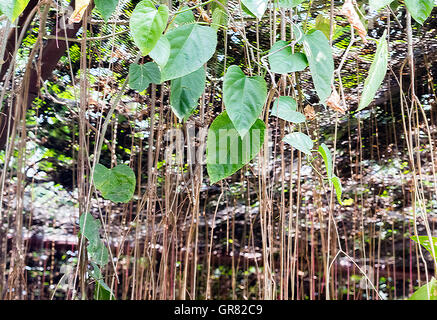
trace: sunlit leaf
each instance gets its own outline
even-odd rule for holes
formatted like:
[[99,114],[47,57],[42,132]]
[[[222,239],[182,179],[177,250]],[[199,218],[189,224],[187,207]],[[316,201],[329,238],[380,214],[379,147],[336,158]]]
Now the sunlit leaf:
[[129,66],[129,84],[131,88],[140,92],[146,89],[151,83],[160,84],[161,74],[159,68],[157,64],[153,62],[149,62],[141,65],[133,63]]
[[304,153],[310,155],[313,147],[313,142],[310,137],[303,133],[299,132],[294,132],[290,134],[289,134],[283,138],[283,141],[291,145],[291,146]]
[[162,81],[169,80],[182,77],[191,73],[197,70],[201,67],[211,58],[215,51],[217,43],[217,35],[215,30],[210,27],[205,26],[201,26],[197,24],[187,24],[174,29],[168,32],[166,36],[170,44],[170,55],[166,64],[162,71]]
[[275,116],[287,121],[294,123],[300,123],[305,122],[306,118],[302,113],[296,111],[297,109],[297,104],[295,100],[291,97],[286,96],[282,96],[277,98],[274,103],[271,111],[271,115]]
[[340,205],[343,205],[342,200],[342,189],[341,180],[335,175],[331,178],[331,182],[333,183],[334,188],[337,198],[338,201]]
[[328,180],[331,180],[332,176],[332,170],[333,164],[331,152],[326,144],[322,143],[319,147],[318,151],[321,155],[324,161],[326,168]]
[[312,33],[305,36],[303,43],[306,55],[309,65],[312,77],[316,91],[320,99],[320,103],[324,104],[327,99],[331,94],[331,87],[334,77],[334,64],[331,47],[330,48],[329,42],[323,32],[317,30]]
[[27,6],[29,2],[29,0],[1,0],[0,3],[0,11],[4,14],[13,22],[18,18]]
[[430,282],[429,282],[421,287],[415,292],[413,294],[409,299],[410,300],[437,300],[437,280],[433,277]]
[[197,106],[199,98],[202,94],[205,88],[205,84],[206,76],[205,71],[203,66],[196,71],[183,77],[175,79],[171,81],[170,102],[172,109],[179,119],[182,120],[190,115],[195,107]]
[[434,5],[434,0],[405,0],[405,4],[413,19],[422,25],[425,21],[430,15],[435,4]]
[[[432,241],[432,246],[431,244],[428,236],[418,236],[420,237],[415,236],[411,236],[411,239],[416,242],[422,245],[427,251],[431,253],[432,256],[434,256],[432,250],[433,247],[434,249],[434,254],[437,255],[437,237],[431,237]],[[435,257],[436,258],[437,260],[437,257]]]
[[223,96],[224,102],[228,115],[241,137],[244,137],[261,113],[267,96],[267,86],[265,80],[259,76],[247,77],[238,66],[234,65],[229,67],[225,75],[223,85]]
[[365,81],[361,99],[358,107],[357,112],[367,107],[371,103],[375,96],[385,77],[387,71],[388,57],[388,46],[386,38],[386,30],[383,35],[379,41],[374,59],[370,67],[369,74]]
[[136,178],[132,169],[125,165],[119,165],[111,169],[107,168],[101,164],[97,164],[94,173],[94,182],[97,189],[101,192],[103,197],[114,202],[120,202],[125,203],[130,201],[135,191]]
[[160,38],[166,26],[169,14],[168,7],[164,5],[160,5],[157,9],[151,0],[144,0],[137,4],[137,5],[132,13],[130,20],[130,27],[133,39],[135,43],[141,51],[143,55],[149,54],[155,46]]
[[305,54],[299,52],[292,54],[292,48],[288,45],[291,43],[282,40],[275,43],[270,50],[270,56],[268,57],[271,71],[275,73],[281,74],[285,74],[304,70],[308,66],[308,62],[306,58]]
[[232,175],[253,159],[259,152],[264,141],[266,126],[262,120],[257,119],[243,139],[239,135],[232,122],[225,111],[216,118],[211,125],[208,132],[207,145],[207,169],[211,184],[213,184]]

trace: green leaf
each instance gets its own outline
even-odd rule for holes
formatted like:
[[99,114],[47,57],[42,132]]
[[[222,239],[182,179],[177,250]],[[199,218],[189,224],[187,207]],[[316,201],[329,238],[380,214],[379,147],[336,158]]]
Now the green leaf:
[[170,44],[168,40],[164,34],[158,41],[154,48],[152,50],[149,54],[149,55],[162,69],[166,64],[170,55]]
[[13,22],[18,18],[27,6],[29,2],[29,0],[1,0],[0,3],[0,11],[4,14]]
[[321,155],[324,161],[326,168],[328,180],[332,181],[331,180],[333,176],[332,171],[333,164],[331,152],[326,144],[322,143],[319,147],[318,151]]
[[292,48],[289,46],[290,42],[284,41],[281,40],[275,43],[270,50],[272,54],[268,57],[270,66],[272,72],[280,74],[285,74],[304,70],[308,66],[308,62],[305,54],[301,53],[292,53]]
[[100,238],[96,241],[90,241],[88,247],[87,245],[87,249],[90,260],[94,262],[99,265],[103,266],[107,264],[109,260],[109,253],[107,248],[103,241]]
[[214,54],[217,44],[217,34],[213,28],[205,26],[201,26],[197,24],[187,24],[169,31],[166,35],[170,45],[170,55],[167,63],[162,70],[162,81],[169,80],[182,77],[191,73],[197,70],[207,62]]
[[320,103],[325,104],[326,100],[331,94],[332,89],[331,87],[334,77],[334,64],[331,47],[330,48],[329,42],[323,32],[317,30],[306,36],[303,41],[304,48],[309,65],[312,77],[316,91],[320,99]]
[[119,165],[111,169],[107,168],[101,164],[97,164],[94,173],[94,182],[97,189],[101,192],[103,197],[112,201],[125,203],[130,201],[134,193],[136,181],[135,175],[132,169],[125,165]]
[[338,201],[340,205],[344,205],[342,203],[342,189],[341,180],[335,175],[331,178],[331,182],[333,183],[334,188],[337,198]]
[[302,2],[306,0],[278,0],[277,3],[279,7],[284,8],[288,8],[290,9],[295,7],[302,3]]
[[232,64],[228,69],[225,75],[223,85],[223,95],[224,103],[228,115],[241,137],[244,137],[255,122],[261,113],[267,96],[267,86],[265,81],[261,76],[247,77],[238,66]]
[[306,154],[310,155],[313,147],[313,142],[310,137],[303,133],[299,132],[294,132],[290,134],[289,134],[283,138],[283,141],[289,144],[296,149]]
[[[431,253],[431,256],[433,256],[432,249],[433,246],[434,250],[436,256],[437,254],[437,237],[431,237],[433,244],[432,242],[432,247],[431,245],[428,236],[418,236],[420,237],[415,236],[411,236],[411,239],[417,243],[422,245],[427,251]],[[434,257],[434,259],[437,259],[437,257]]]
[[386,31],[385,31],[378,44],[375,56],[370,68],[368,77],[366,78],[362,95],[357,111],[359,111],[367,107],[371,103],[374,98],[377,91],[381,85],[385,77],[387,69],[388,59],[388,46],[386,38]]
[[273,107],[271,111],[271,115],[275,116],[284,120],[294,123],[301,123],[306,121],[306,117],[301,113],[296,111],[297,109],[297,104],[295,100],[291,97],[285,96],[281,96],[274,101]]
[[434,6],[434,0],[405,0],[405,4],[413,19],[422,25],[425,21],[430,15]]
[[[437,300],[437,280],[433,277],[430,282],[424,285],[417,290],[409,299],[410,300]],[[428,294],[429,291],[429,296]]]
[[100,221],[99,220],[94,218],[90,213],[85,213],[80,216],[79,223],[81,233],[90,241],[95,242],[97,238],[98,240],[99,238],[99,232],[101,225]]
[[259,152],[264,141],[266,127],[263,121],[259,119],[253,124],[248,133],[243,139],[239,136],[232,122],[225,111],[215,118],[209,129],[208,134],[206,155],[207,153],[207,169],[211,184],[213,184],[232,175],[253,159]]
[[117,7],[118,3],[118,0],[94,0],[95,5],[97,9],[102,15],[105,22],[107,22],[114,12]]
[[[321,14],[320,14],[316,17],[315,22],[315,28],[318,30],[322,31],[328,40],[330,36],[331,20],[330,18],[325,17]],[[333,29],[333,37],[335,34],[336,28],[337,26],[334,20]]]
[[170,99],[170,103],[173,111],[177,116],[181,120],[187,118],[197,106],[198,100],[202,94],[205,88],[206,74],[203,66],[196,71],[183,77],[175,79],[171,81]]
[[228,23],[228,16],[226,12],[220,8],[215,8],[212,14],[212,22],[211,27],[217,30],[221,27],[219,26],[224,26],[226,27]]
[[169,14],[168,7],[164,5],[160,5],[157,10],[152,0],[142,0],[135,8],[130,19],[130,27],[134,42],[141,51],[143,55],[148,55],[155,46],[160,38],[166,26]]
[[268,0],[241,0],[241,3],[248,9],[251,14],[260,20],[264,14],[267,8],[267,6]]
[[140,92],[144,91],[149,85],[151,83],[160,84],[161,74],[159,68],[157,64],[153,62],[149,62],[141,65],[132,63],[129,68],[129,84],[131,88]]
[[394,0],[369,0],[369,4],[371,9],[374,10],[378,10],[390,4]]

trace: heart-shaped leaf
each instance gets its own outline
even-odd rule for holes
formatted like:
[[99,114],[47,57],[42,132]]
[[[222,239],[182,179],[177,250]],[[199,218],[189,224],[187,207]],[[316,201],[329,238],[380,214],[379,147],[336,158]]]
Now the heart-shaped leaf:
[[259,119],[253,124],[248,133],[243,139],[239,136],[232,122],[225,111],[213,121],[209,129],[207,141],[207,169],[211,184],[213,184],[223,179],[232,175],[253,159],[259,152],[264,141],[266,127],[263,121]]
[[[433,244],[430,243],[429,238],[428,236],[418,236],[420,237],[415,236],[411,236],[411,239],[417,243],[422,245],[427,251],[431,253],[431,256],[434,256],[432,251],[433,251],[434,248],[434,254],[437,255],[437,237],[431,237],[432,243]],[[437,257],[434,258],[437,259]]]
[[425,21],[430,15],[432,11],[435,4],[434,5],[434,0],[405,0],[405,4],[413,19],[422,25]]
[[341,206],[342,204],[342,188],[341,181],[338,177],[334,175],[331,179],[331,181],[333,184],[334,188],[337,198],[338,201]]
[[140,92],[146,89],[150,83],[160,84],[161,74],[159,68],[157,64],[153,62],[149,62],[141,65],[132,63],[129,68],[129,84],[131,88]]
[[275,73],[281,74],[285,74],[304,70],[308,66],[308,62],[306,58],[305,54],[299,52],[292,54],[292,48],[289,46],[290,42],[280,40],[275,43],[270,50],[269,62],[271,71]]
[[312,77],[316,91],[320,99],[320,103],[324,104],[330,95],[332,90],[331,86],[334,78],[334,64],[331,47],[330,48],[329,42],[324,33],[316,29],[313,33],[306,35],[303,42],[304,48],[309,65]]
[[135,175],[132,169],[125,165],[119,165],[111,169],[107,168],[101,164],[97,164],[94,173],[94,182],[97,189],[101,192],[103,197],[112,201],[125,203],[130,201],[134,193],[136,181]]
[[203,66],[201,68],[194,72],[183,77],[175,79],[171,81],[170,100],[171,106],[173,111],[177,116],[181,120],[185,119],[192,113],[193,109],[197,106],[198,100],[202,94],[205,88],[206,74]]
[[97,9],[102,15],[104,20],[107,22],[114,12],[117,7],[119,0],[94,0],[95,5]]
[[162,81],[164,81],[179,78],[189,74],[197,70],[205,64],[213,55],[215,51],[217,43],[217,34],[213,28],[205,26],[201,26],[197,24],[187,24],[174,29],[168,32],[166,36],[170,44],[170,54],[167,62],[165,66],[162,70]]
[[369,4],[371,9],[374,10],[378,10],[390,4],[394,0],[369,0]]
[[277,0],[278,6],[282,8],[288,8],[290,9],[295,7],[302,3],[302,2],[306,0]]
[[109,260],[109,253],[104,243],[100,238],[99,231],[101,226],[100,221],[96,219],[89,213],[86,213],[81,215],[79,222],[81,232],[88,241],[87,249],[90,260],[95,263],[99,265],[106,265]]
[[238,66],[234,65],[229,67],[225,75],[223,85],[223,96],[224,102],[228,115],[241,137],[244,137],[245,135],[256,121],[262,111],[267,95],[267,86],[265,80],[259,76],[249,77],[244,74]]
[[277,98],[274,103],[271,111],[271,115],[275,116],[284,120],[294,123],[301,123],[306,121],[306,117],[301,113],[296,111],[297,109],[297,104],[295,100],[291,97],[286,96],[282,96]]
[[268,0],[241,0],[241,2],[252,15],[256,17],[260,20],[264,14],[267,8],[267,6]]
[[304,153],[310,155],[313,147],[313,142],[310,137],[303,133],[299,132],[294,132],[290,134],[289,134],[283,138],[283,141],[291,145],[291,146]]
[[157,43],[166,27],[169,13],[167,5],[160,5],[157,9],[151,0],[144,0],[137,4],[137,5],[132,13],[130,20],[130,27],[134,42],[141,51],[144,56],[150,53]]
[[386,38],[386,31],[385,31],[378,44],[375,56],[370,68],[368,77],[366,78],[362,95],[357,111],[359,111],[367,107],[371,103],[374,98],[376,93],[381,85],[385,77],[387,71],[388,59],[388,46]]
[[0,3],[0,11],[7,16],[9,20],[13,22],[18,18],[27,6],[29,2],[29,0],[1,0]]

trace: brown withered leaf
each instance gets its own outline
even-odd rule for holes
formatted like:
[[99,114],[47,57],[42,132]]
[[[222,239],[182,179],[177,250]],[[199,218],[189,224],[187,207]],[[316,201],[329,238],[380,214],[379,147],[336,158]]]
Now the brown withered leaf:
[[75,9],[69,19],[70,23],[77,23],[81,21],[84,14],[86,10],[90,3],[90,0],[76,0],[75,5]]
[[330,96],[326,101],[327,106],[333,110],[342,114],[345,114],[346,110],[347,112],[347,108],[346,106],[342,104],[341,99],[335,87],[333,86],[331,95]]
[[354,0],[345,0],[345,2],[342,8],[341,13],[342,15],[346,16],[349,22],[354,29],[356,29],[363,42],[366,43],[368,42],[366,38],[367,31],[366,30],[364,26],[359,17],[359,16],[354,7]]
[[304,109],[304,114],[307,119],[308,120],[312,120],[316,118],[316,114],[314,109],[311,105],[307,105]]

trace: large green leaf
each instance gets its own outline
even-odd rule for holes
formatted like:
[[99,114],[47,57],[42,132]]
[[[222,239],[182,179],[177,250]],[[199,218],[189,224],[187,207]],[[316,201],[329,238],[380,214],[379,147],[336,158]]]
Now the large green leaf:
[[256,17],[260,20],[264,14],[267,8],[268,0],[241,0],[241,2],[252,15]]
[[154,48],[152,50],[149,54],[149,55],[162,69],[166,64],[170,55],[170,44],[168,40],[164,34],[158,41]]
[[387,69],[388,59],[388,46],[386,38],[386,31],[385,31],[378,44],[375,56],[370,68],[368,77],[366,78],[362,95],[357,111],[359,111],[367,107],[371,103],[374,98],[377,91],[381,85],[385,77]]
[[4,14],[13,22],[17,19],[27,6],[29,2],[29,0],[0,0],[0,11]]
[[309,65],[312,77],[316,91],[320,99],[320,103],[325,104],[327,99],[331,94],[332,89],[331,87],[334,77],[334,64],[331,47],[330,48],[329,42],[323,32],[317,30],[306,36],[303,41],[304,48]]
[[223,98],[227,113],[241,137],[244,137],[261,113],[267,96],[267,86],[265,81],[261,76],[247,77],[238,66],[234,65],[229,67],[225,75],[223,85]]
[[293,8],[305,1],[306,0],[277,0],[278,6],[282,8]]
[[434,6],[434,0],[405,0],[405,4],[413,19],[422,25],[425,21],[430,15]]
[[157,64],[153,62],[149,62],[141,65],[134,63],[132,63],[129,68],[129,84],[131,88],[140,92],[146,89],[151,83],[160,84],[161,75],[160,70]]
[[[430,282],[426,284],[421,287],[415,292],[413,294],[409,299],[410,300],[437,300],[437,280],[433,277]],[[428,294],[429,291],[429,296]]]
[[221,8],[218,7],[214,9],[212,15],[212,22],[211,26],[216,30],[217,30],[221,27],[219,26],[225,26],[225,28],[228,24],[228,16],[226,12]]
[[287,121],[294,123],[301,123],[306,121],[306,117],[301,113],[296,111],[297,109],[297,104],[295,100],[291,97],[286,96],[282,96],[277,98],[274,103],[271,111],[271,115],[275,116]]
[[232,122],[225,111],[216,118],[211,125],[208,132],[207,145],[207,169],[211,184],[213,184],[225,178],[230,176],[240,169],[254,158],[259,152],[264,141],[266,127],[263,121],[259,119],[253,124],[248,133],[243,139],[239,136]]
[[136,181],[135,175],[132,169],[125,165],[119,165],[111,169],[107,168],[101,164],[97,164],[94,173],[94,182],[97,189],[101,192],[103,197],[112,201],[125,203],[130,201],[134,193]]
[[374,10],[378,10],[390,4],[394,0],[369,0],[369,4],[371,9]]
[[290,42],[280,40],[276,42],[269,51],[272,53],[269,57],[269,61],[270,67],[272,72],[280,74],[285,74],[304,70],[308,66],[308,62],[304,53],[292,53],[292,48],[289,46]]
[[157,43],[166,27],[169,13],[167,5],[160,5],[157,9],[152,1],[148,0],[144,0],[137,4],[130,19],[130,27],[134,42],[141,51],[144,56],[150,53]]
[[[416,237],[418,236],[412,236],[411,239],[416,242],[422,245],[427,251],[431,253],[431,256],[433,256],[432,248],[434,248],[434,254],[437,255],[437,237],[431,237],[432,241],[432,246],[431,244],[428,236],[422,236]],[[436,259],[437,259],[437,257],[433,257]]]
[[304,153],[310,155],[313,147],[313,142],[310,137],[303,133],[299,132],[294,132],[290,134],[289,134],[283,138],[283,141],[291,145],[291,146]]
[[166,36],[170,44],[170,55],[166,64],[162,71],[162,81],[169,80],[182,77],[191,73],[197,70],[207,62],[211,58],[215,51],[217,43],[217,34],[213,28],[205,26],[201,26],[197,24],[187,24],[174,29],[168,32]]
[[333,176],[332,172],[333,162],[331,153],[327,145],[323,143],[319,146],[319,147],[318,151],[321,155],[324,161],[326,168],[328,180],[332,181],[331,180]]
[[117,7],[119,0],[94,0],[95,5],[97,9],[102,15],[105,21],[107,22],[114,12]]
[[206,74],[203,66],[196,71],[183,77],[175,79],[171,81],[170,102],[172,109],[179,119],[182,120],[186,118],[191,114],[193,110],[197,105],[199,97],[201,96],[205,88]]

